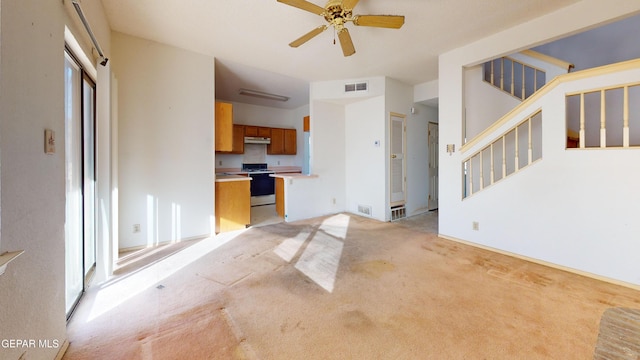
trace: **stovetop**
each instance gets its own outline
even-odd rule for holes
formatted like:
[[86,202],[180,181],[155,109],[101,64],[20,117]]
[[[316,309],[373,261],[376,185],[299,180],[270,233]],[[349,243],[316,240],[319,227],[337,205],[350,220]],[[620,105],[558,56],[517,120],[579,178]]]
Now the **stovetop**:
[[243,162],[241,171],[245,172],[256,173],[265,173],[274,172],[272,171],[268,170],[268,164],[266,163],[244,163]]

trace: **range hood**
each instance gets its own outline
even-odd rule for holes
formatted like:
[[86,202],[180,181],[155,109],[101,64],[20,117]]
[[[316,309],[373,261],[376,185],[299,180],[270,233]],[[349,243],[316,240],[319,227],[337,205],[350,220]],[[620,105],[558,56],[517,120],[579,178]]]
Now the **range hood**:
[[244,143],[247,144],[270,144],[270,138],[266,137],[244,137]]

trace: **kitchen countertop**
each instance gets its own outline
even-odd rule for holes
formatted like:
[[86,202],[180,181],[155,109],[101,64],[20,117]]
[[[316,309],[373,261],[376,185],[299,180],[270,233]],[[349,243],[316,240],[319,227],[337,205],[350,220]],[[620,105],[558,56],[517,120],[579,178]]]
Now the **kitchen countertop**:
[[240,181],[248,181],[252,180],[252,178],[248,176],[236,175],[232,174],[228,174],[226,175],[216,175],[215,182],[219,182]]
[[[301,167],[291,166],[271,166],[266,169],[268,171],[272,171],[276,173],[298,173],[302,172]],[[241,168],[224,168],[220,167],[215,169],[216,174],[226,175],[249,174],[252,172],[243,171]]]
[[278,173],[276,174],[271,174],[270,176],[275,178],[292,179],[301,179],[316,178],[319,176],[315,174],[311,174],[291,173]]

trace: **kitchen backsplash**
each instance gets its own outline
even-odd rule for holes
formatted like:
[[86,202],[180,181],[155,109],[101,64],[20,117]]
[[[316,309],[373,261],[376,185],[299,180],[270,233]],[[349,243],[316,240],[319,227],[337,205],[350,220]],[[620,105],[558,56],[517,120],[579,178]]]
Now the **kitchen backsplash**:
[[262,144],[245,144],[243,158],[243,163],[266,163],[266,145]]

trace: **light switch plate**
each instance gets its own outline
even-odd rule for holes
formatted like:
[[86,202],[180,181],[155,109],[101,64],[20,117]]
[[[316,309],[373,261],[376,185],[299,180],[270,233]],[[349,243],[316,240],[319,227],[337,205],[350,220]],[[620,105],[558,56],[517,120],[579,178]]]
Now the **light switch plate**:
[[45,129],[45,154],[46,154],[50,155],[55,153],[55,133],[54,131],[49,129]]

